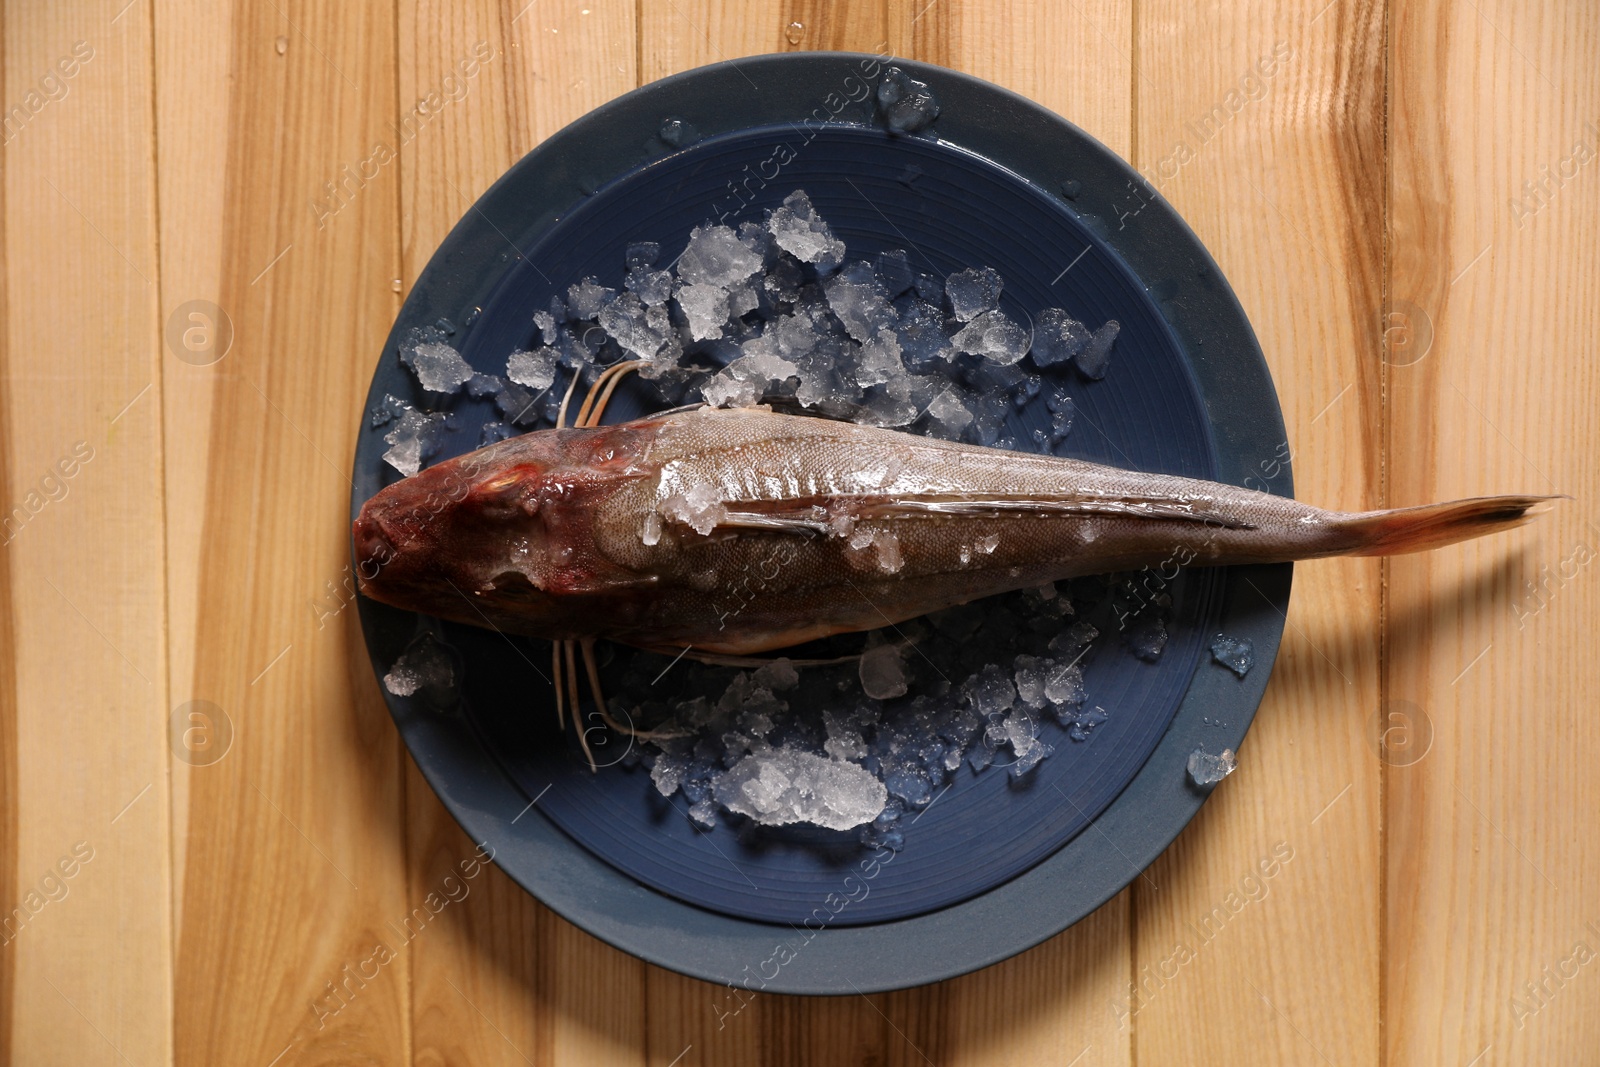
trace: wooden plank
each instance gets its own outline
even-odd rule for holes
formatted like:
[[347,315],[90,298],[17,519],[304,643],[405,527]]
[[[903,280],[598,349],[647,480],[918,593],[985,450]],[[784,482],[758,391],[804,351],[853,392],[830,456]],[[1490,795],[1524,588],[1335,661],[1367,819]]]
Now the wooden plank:
[[[652,966],[647,971],[648,1062],[663,1067],[682,1055],[698,1064],[776,1064],[833,1062],[887,1062],[884,1017],[861,998],[800,998],[758,994],[746,1001],[721,986],[692,979]],[[642,6],[640,27],[640,83],[708,63],[767,53],[818,48],[878,52],[888,39],[883,5],[793,0],[765,0],[747,5],[711,0],[674,0],[671,4]]]
[[639,27],[641,83],[706,64],[752,55],[801,50],[836,50],[877,52],[889,38],[883,3],[847,3],[842,0],[757,0],[747,3],[736,0],[672,0],[668,3],[642,5]]
[[[178,1063],[399,1063],[410,1057],[405,971],[374,957],[406,913],[399,750],[391,722],[371,686],[354,617],[339,590],[347,564],[347,469],[371,367],[398,304],[390,280],[398,275],[397,180],[393,167],[373,166],[375,144],[390,137],[396,91],[393,16],[366,7],[310,3],[236,5],[225,15],[173,3],[158,13],[165,62],[157,69],[158,95],[176,105],[158,115],[160,142],[180,164],[162,172],[163,263],[174,261],[162,306],[169,314],[190,299],[213,299],[233,324],[232,347],[198,377],[183,369],[183,396],[210,391],[206,420],[169,459],[175,506],[200,506],[199,522],[184,526],[171,589],[187,600],[177,616],[196,635],[193,656],[175,659],[174,691],[184,700],[209,700],[233,730],[231,749],[215,764],[184,756],[188,798],[179,832],[185,836],[173,1029]],[[224,53],[227,78],[194,79],[185,50],[199,40]],[[189,174],[183,160],[212,169]]]
[[[1083,1066],[1132,1062],[1131,1029],[1119,1025],[1112,1007],[1126,983],[1132,951],[1130,897],[1125,891],[1084,921],[1027,953],[963,978],[878,999],[892,1026],[885,1037],[895,1062],[922,1063],[924,1054],[941,1064],[1018,1064],[1072,1061]],[[1101,0],[1066,5],[1018,0],[1002,3],[899,1],[890,3],[890,38],[896,52],[989,79],[1061,114],[1125,156],[1132,142],[1131,73],[1133,5],[1123,0]]]
[[1432,324],[1431,351],[1389,371],[1389,494],[1395,504],[1504,491],[1563,492],[1574,495],[1530,529],[1417,557],[1397,558],[1388,564],[1388,698],[1421,709],[1434,734],[1425,760],[1390,771],[1386,782],[1385,1049],[1390,1062],[1583,1063],[1600,1044],[1600,984],[1588,979],[1600,931],[1593,890],[1600,864],[1600,834],[1592,817],[1600,798],[1592,768],[1600,749],[1600,727],[1582,709],[1600,682],[1591,635],[1600,604],[1593,559],[1600,542],[1600,480],[1593,449],[1597,378],[1592,357],[1600,250],[1600,80],[1592,60],[1600,43],[1600,21],[1592,8],[1485,3],[1461,6],[1425,1],[1396,4],[1391,37],[1391,292]]
[[896,54],[946,66],[993,81],[1059,113],[1127,158],[1132,146],[1131,100],[1133,3],[1129,0],[1075,0],[1071,3],[1017,0],[983,3],[940,0],[894,0],[890,4],[890,42]]
[[[1379,766],[1369,735],[1378,697],[1379,571],[1374,560],[1339,560],[1298,566],[1283,648],[1235,775],[1220,786],[1194,823],[1136,886],[1137,956],[1129,1000],[1138,1058],[1151,1062],[1374,1062],[1378,1049]],[[1298,497],[1345,509],[1378,505],[1379,312],[1382,294],[1383,10],[1377,3],[1342,2],[1308,16],[1305,5],[1259,1],[1201,15],[1191,4],[1140,3],[1136,49],[1137,166],[1198,232],[1223,269],[1256,329],[1280,395]],[[1283,455],[1259,456],[1264,477]]]
[[[419,899],[456,876],[463,894],[408,948],[413,989],[414,1063],[624,1063],[644,1061],[644,964],[597,941],[546,909],[492,866],[465,880],[461,866],[476,850],[407,759],[408,898]],[[410,101],[437,90],[458,101],[401,150],[403,278],[409,286],[449,230],[483,190],[541,139],[636,84],[634,13],[630,0],[594,0],[583,6],[406,3],[400,11],[400,99]]]
[[[1054,1061],[1092,1021],[1110,1017],[1105,1011],[1129,966],[1127,897],[1121,896],[1089,920],[1020,958],[954,982],[889,995],[810,999],[765,995],[755,997],[734,1016],[727,990],[652,968],[649,972],[650,1062],[664,1065],[691,1047],[696,1062],[773,1064],[818,1062],[945,1063],[1017,1063]],[[735,8],[712,2],[648,5],[640,30],[643,81],[708,62],[756,53],[822,46],[810,28],[827,26],[826,47],[866,51],[887,50],[992,78],[1053,107],[1122,151],[1130,143],[1128,74],[1131,13],[1128,3],[1097,3],[1067,13],[1050,4],[983,5],[946,0],[933,5],[895,0],[880,18],[865,4],[841,21],[836,5],[757,4]],[[1113,1027],[1083,1064],[1129,1062],[1128,1036]],[[1050,47],[1066,47],[1093,58],[1072,66],[1052,62]],[[1051,36],[1047,46],[1029,27],[1042,20]],[[1015,49],[1029,57],[1013,66],[1001,61]]]
[[[159,81],[155,104],[161,143],[157,156],[160,211],[162,426],[164,446],[164,495],[167,544],[168,676],[174,680],[174,703],[182,705],[196,696],[188,690],[199,645],[199,563],[205,552],[206,489],[212,455],[210,441],[213,392],[217,377],[231,373],[225,360],[232,341],[232,322],[221,310],[227,246],[225,183],[230,145],[230,94],[224,91],[232,58],[229,49],[215,43],[232,40],[234,9],[229,3],[187,8],[179,16],[156,19],[154,45]],[[179,758],[170,765],[171,826],[187,826],[190,778],[207,770]],[[175,901],[183,898],[188,834],[176,833],[172,845],[172,891]],[[184,721],[179,738],[220,744],[222,725]],[[176,908],[174,938],[182,938],[182,910]],[[205,759],[198,747],[191,759]]]
[[4,12],[5,406],[5,546],[9,621],[15,626],[1,759],[8,762],[9,875],[0,887],[9,1024],[1,1059],[18,1062],[161,1063],[169,1061],[171,1003],[163,592],[155,198],[151,120],[151,40],[148,8],[124,12],[8,3]]
[[[16,954],[8,949],[18,930],[6,924],[18,885],[19,793],[17,755],[18,703],[12,600],[10,532],[1,530],[7,543],[0,547],[0,894],[0,942],[0,1018],[0,1056],[12,1058]],[[0,280],[0,323],[9,324],[9,264],[11,257],[6,241],[7,185],[0,180]],[[11,501],[11,450],[8,419],[0,423],[0,500]],[[0,412],[10,412],[9,393],[9,328],[0,328]],[[5,21],[0,18],[0,86],[9,91]],[[10,171],[9,135],[0,142],[0,175]]]

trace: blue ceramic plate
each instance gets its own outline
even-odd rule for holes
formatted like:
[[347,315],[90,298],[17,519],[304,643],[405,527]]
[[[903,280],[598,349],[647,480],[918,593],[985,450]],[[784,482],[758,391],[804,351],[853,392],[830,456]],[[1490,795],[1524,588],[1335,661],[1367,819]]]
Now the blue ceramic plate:
[[[1123,324],[1111,372],[1102,382],[1073,382],[1079,418],[1060,452],[1104,463],[1290,491],[1288,471],[1275,464],[1284,435],[1274,391],[1249,325],[1217,267],[1179,217],[1114,154],[1062,119],[995,86],[942,68],[897,64],[932,87],[943,107],[935,125],[913,137],[882,128],[869,97],[885,66],[874,56],[834,53],[769,56],[699,69],[647,86],[593,112],[532,151],[486,193],[442,244],[405,303],[373,378],[371,406],[387,393],[427,406],[396,353],[407,330],[447,319],[462,354],[480,372],[502,374],[510,351],[531,346],[532,312],[585,275],[619,288],[626,243],[648,238],[674,256],[694,226],[710,218],[738,225],[803,188],[855,257],[905,248],[915,269],[942,276],[966,266],[993,265],[1006,280],[1003,308],[1021,321],[1055,305],[1092,324],[1115,318]],[[894,854],[808,831],[700,831],[614,748],[593,776],[554,722],[547,644],[419,618],[362,600],[363,631],[380,678],[421,627],[434,627],[462,658],[463,699],[447,710],[384,694],[415,760],[451,812],[517,882],[579,926],[626,951],[696,977],[785,992],[830,993],[903,987],[962,973],[1030,947],[1092,911],[1136,876],[1178,833],[1205,799],[1184,777],[1189,751],[1239,746],[1270,672],[1287,603],[1290,566],[1189,571],[1170,584],[1169,644],[1157,663],[1097,652],[1086,666],[1086,689],[1112,716],[1085,744],[1046,734],[1058,751],[1018,786],[1002,770],[958,771],[933,806],[902,821],[905,848]],[[398,475],[382,462],[383,430],[363,427],[355,458],[352,512]],[[1242,680],[1211,662],[1206,648],[1217,631],[1254,640],[1258,665]],[[443,457],[471,450],[493,406],[461,398]],[[650,396],[642,387],[618,392],[608,422],[644,413]],[[1009,428],[1020,442],[1049,417],[1039,400],[1017,411]],[[643,654],[617,647],[609,671]]]

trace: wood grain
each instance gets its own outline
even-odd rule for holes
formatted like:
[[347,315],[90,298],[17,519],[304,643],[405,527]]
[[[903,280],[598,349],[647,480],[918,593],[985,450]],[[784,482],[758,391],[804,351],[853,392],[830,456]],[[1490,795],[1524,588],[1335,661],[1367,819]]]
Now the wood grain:
[[[690,1054],[698,1064],[795,1064],[837,1062],[899,1062],[902,1046],[887,1040],[883,998],[801,998],[758,993],[746,1001],[722,987],[651,967],[646,974],[649,1062],[658,1067]],[[821,47],[857,51],[881,52],[888,38],[885,5],[760,0],[751,4],[731,4],[716,0],[675,0],[669,4],[642,7],[640,83],[707,63],[772,52]]]
[[[8,949],[16,934],[12,893],[18,884],[19,800],[17,733],[19,712],[13,622],[10,534],[3,530],[6,545],[0,547],[0,638],[0,894],[0,966],[0,1054],[9,1055],[12,1045],[16,979],[15,954]],[[0,180],[0,321],[9,325],[10,257],[5,235],[8,199],[6,183]],[[10,470],[12,449],[9,418],[0,422],[0,501],[12,501]],[[8,327],[0,330],[0,413],[10,412],[10,340]],[[7,37],[4,19],[0,19],[0,87],[7,87]],[[0,174],[8,172],[11,166],[9,135],[0,144]]]
[[[191,689],[199,646],[199,562],[204,552],[214,384],[232,372],[224,354],[220,363],[210,362],[223,348],[231,323],[197,301],[221,308],[229,245],[225,174],[231,145],[230,93],[224,91],[232,64],[231,50],[218,44],[232,40],[234,8],[228,3],[163,12],[155,21],[155,69],[161,71],[155,101],[160,146],[156,153],[162,326],[176,314],[180,331],[175,349],[162,338],[160,365],[166,539],[166,626],[168,634],[168,671],[177,705],[195,698],[215,699]],[[211,771],[176,760],[170,763],[171,825],[186,827],[191,776]],[[183,900],[189,834],[173,834],[171,863],[173,900]],[[175,939],[182,940],[182,908],[175,910]],[[196,321],[178,310],[183,304],[202,317]]]
[[[183,891],[172,905],[180,923],[172,1025],[177,1063],[391,1063],[409,1058],[410,1016],[403,969],[371,962],[406,912],[399,747],[385,710],[360,670],[360,643],[341,588],[348,556],[342,533],[350,456],[370,367],[352,353],[377,351],[399,303],[388,280],[398,276],[397,181],[392,170],[359,176],[376,142],[389,136],[396,90],[393,20],[372,9],[327,5],[236,5],[226,18],[174,4],[160,15],[174,60],[157,68],[158,96],[209,97],[192,110],[205,133],[225,114],[225,148],[206,152],[219,198],[202,198],[190,215],[181,180],[163,202],[164,258],[211,246],[218,275],[195,277],[199,293],[211,292],[234,328],[231,350],[209,367],[209,418],[204,438],[169,456],[170,477],[203,500],[197,553],[175,558],[175,568],[195,568],[172,588],[192,592],[196,641],[189,675],[173,677],[183,698],[211,700],[234,726],[233,747],[219,763],[188,768]],[[193,84],[181,59],[182,44],[200,39],[225,50],[227,78]],[[182,143],[192,137],[180,110],[158,134]],[[174,285],[163,292],[163,305],[175,308],[196,297]]]
[[[1151,1062],[1373,1062],[1378,1046],[1379,765],[1370,735],[1378,698],[1378,564],[1372,560],[1337,560],[1298,565],[1283,647],[1234,777],[1226,781],[1179,840],[1135,886],[1137,954],[1133,1015],[1138,1056]],[[1189,4],[1141,3],[1135,61],[1139,142],[1134,163],[1186,218],[1218,260],[1256,329],[1283,406],[1297,497],[1356,510],[1379,503],[1382,244],[1383,103],[1382,6],[1350,0],[1307,22],[1302,4],[1266,3],[1233,6],[1223,17],[1204,17]],[[1258,457],[1263,481],[1282,455]]]
[[[462,879],[460,864],[473,858],[476,850],[407,759],[408,899],[415,901],[441,889],[447,876],[457,877],[465,894],[409,945],[416,1063],[638,1063],[644,1061],[644,965],[585,934],[548,911],[491,865],[476,879]],[[444,236],[489,184],[539,141],[583,113],[636,86],[633,3],[597,0],[586,7],[532,6],[519,15],[492,4],[404,4],[400,16],[400,100],[415,100],[454,77],[462,84],[459,102],[403,149],[400,156],[404,282],[410,286]],[[461,64],[478,56],[477,73],[465,78]]]
[[15,831],[0,908],[20,925],[0,951],[11,958],[9,1052],[19,1062],[163,1061],[170,1056],[170,951],[161,492],[150,23],[147,10],[130,11],[118,22],[99,9],[11,4],[5,10],[5,389],[7,609],[15,626],[9,701],[16,710],[3,759],[14,767]]
[[1594,553],[1600,541],[1594,423],[1598,379],[1592,358],[1600,251],[1600,82],[1593,63],[1600,23],[1591,7],[1420,3],[1397,6],[1393,32],[1389,243],[1393,294],[1431,324],[1432,345],[1424,357],[1388,369],[1388,492],[1392,503],[1510,490],[1572,494],[1531,530],[1388,563],[1388,615],[1412,617],[1415,625],[1387,627],[1389,700],[1406,702],[1433,727],[1433,745],[1423,761],[1390,771],[1386,780],[1385,1047],[1389,1062],[1582,1063],[1600,1046],[1600,984],[1575,957],[1590,958],[1600,938],[1595,888],[1600,869],[1592,814],[1600,798],[1592,767],[1600,734],[1581,697],[1600,685],[1589,632],[1600,615]]
[[[1600,15],[1570,0],[1235,0],[1202,8],[1167,0],[649,0],[409,0],[379,7],[307,0],[40,6],[0,3],[0,509],[0,787],[0,946],[0,1063],[173,1064],[1076,1064],[1189,1063],[1586,1064],[1600,1043],[1600,838],[1593,822],[1600,730],[1586,710],[1600,677],[1587,635],[1600,620],[1600,487],[1593,338],[1600,323]],[[731,1015],[728,990],[640,963],[588,937],[485,866],[405,756],[369,671],[346,584],[348,466],[370,369],[408,286],[468,205],[515,160],[563,125],[633,86],[705,63],[810,48],[884,51],[984,76],[1056,110],[1129,158],[1194,227],[1225,271],[1258,333],[1281,397],[1299,497],[1350,509],[1524,489],[1573,495],[1531,529],[1419,557],[1299,567],[1285,643],[1237,772],[1147,875],[1081,924],[1010,961],[952,981],[892,994],[815,998],[758,995]],[[43,880],[79,841],[94,852],[57,891]],[[48,482],[80,440],[93,456]],[[414,910],[441,892],[456,899],[424,920]],[[194,700],[214,705],[206,721],[173,714]]]

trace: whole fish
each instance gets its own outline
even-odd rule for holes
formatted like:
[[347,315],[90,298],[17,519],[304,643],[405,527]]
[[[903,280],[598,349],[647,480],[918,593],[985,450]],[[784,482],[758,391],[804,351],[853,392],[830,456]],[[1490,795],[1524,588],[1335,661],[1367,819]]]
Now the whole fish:
[[986,448],[758,407],[682,410],[614,425],[531,432],[434,466],[384,489],[367,502],[352,529],[361,590],[376,601],[456,621],[560,641],[604,638],[655,651],[749,655],[844,632],[872,629],[981,597],[1076,576],[1150,566],[1254,564],[1343,555],[1386,555],[1424,550],[1522,525],[1545,496],[1500,496],[1385,511],[1337,512],[1222,483],[1129,471],[1077,460]]

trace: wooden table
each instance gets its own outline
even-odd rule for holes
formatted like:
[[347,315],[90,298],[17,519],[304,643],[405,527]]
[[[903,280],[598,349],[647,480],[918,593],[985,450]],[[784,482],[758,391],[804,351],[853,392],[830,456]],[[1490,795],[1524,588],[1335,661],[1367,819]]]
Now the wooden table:
[[[1274,0],[1198,5],[1178,0],[887,0],[854,4],[710,0],[541,0],[12,3],[4,5],[3,298],[0,591],[0,1044],[15,1064],[971,1064],[1600,1064],[1600,724],[1594,631],[1600,615],[1596,344],[1600,313],[1600,13],[1581,2]],[[408,285],[473,198],[546,134],[635,85],[713,60],[803,47],[888,51],[989,77],[1064,114],[1133,162],[1194,227],[1222,265],[1259,334],[1282,399],[1300,495],[1347,509],[1513,490],[1574,495],[1532,528],[1420,557],[1311,563],[1298,571],[1286,642],[1239,768],[1149,874],[1082,923],[1013,960],[951,982],[885,995],[813,999],[761,996],[719,1023],[726,990],[642,964],[573,929],[490,869],[404,943],[391,932],[472,849],[412,767],[383,706],[350,607],[346,476],[372,364]]]

